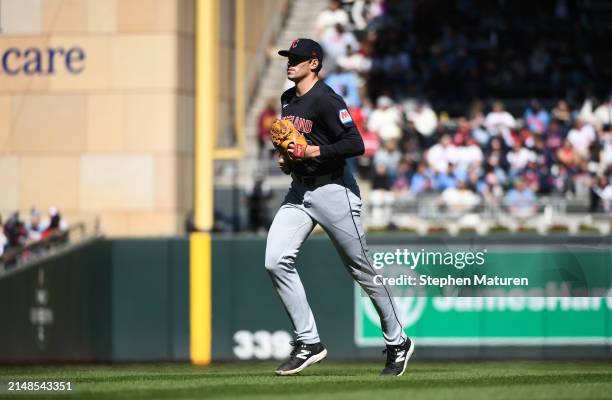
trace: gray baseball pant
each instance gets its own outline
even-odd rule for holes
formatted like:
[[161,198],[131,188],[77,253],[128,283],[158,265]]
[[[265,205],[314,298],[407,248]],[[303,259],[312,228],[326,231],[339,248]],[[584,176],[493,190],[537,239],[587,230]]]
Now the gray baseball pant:
[[388,288],[374,283],[373,278],[376,273],[367,257],[367,250],[364,232],[360,217],[362,204],[358,186],[353,176],[345,169],[344,175],[318,187],[305,185],[294,179],[288,193],[274,219],[268,234],[265,259],[265,266],[293,324],[296,340],[309,344],[316,343],[320,341],[314,317],[306,297],[305,291],[297,271],[295,263],[300,247],[318,222],[331,239],[345,266],[349,272],[371,299],[380,317],[385,342],[388,346],[402,344],[406,337],[397,314],[397,308]]

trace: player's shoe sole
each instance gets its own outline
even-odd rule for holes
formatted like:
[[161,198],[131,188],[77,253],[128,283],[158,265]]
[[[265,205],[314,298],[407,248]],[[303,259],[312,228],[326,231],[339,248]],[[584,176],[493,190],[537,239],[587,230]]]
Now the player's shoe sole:
[[274,372],[280,376],[294,375],[300,372],[309,366],[313,364],[317,363],[321,361],[325,358],[327,354],[327,350],[323,349],[321,352],[309,358],[301,365],[299,367],[292,370],[282,371],[278,370]]

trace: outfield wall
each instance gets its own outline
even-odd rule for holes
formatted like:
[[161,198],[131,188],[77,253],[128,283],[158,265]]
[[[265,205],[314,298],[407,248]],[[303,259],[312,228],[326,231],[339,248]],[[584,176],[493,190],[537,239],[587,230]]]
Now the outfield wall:
[[0,317],[3,322],[0,329],[0,362],[45,362],[176,361],[189,359],[189,342],[188,243],[186,239],[133,239],[111,240],[96,239],[46,259],[0,279]]
[[[187,238],[160,238],[156,239],[95,239],[35,263],[0,279],[0,359],[1,363],[68,361],[73,362],[186,361],[190,359],[189,336],[189,243]],[[544,300],[525,297],[510,299],[398,297],[399,316],[418,346],[417,359],[568,358],[612,358],[612,298],[560,298]],[[213,240],[212,356],[214,360],[282,359],[290,352],[291,326],[264,268],[265,238],[260,236],[215,236]],[[323,235],[313,235],[305,244],[298,259],[299,269],[323,340],[330,350],[330,358],[351,360],[381,358],[380,351],[383,347],[376,315],[368,299],[362,297],[343,267],[329,240]],[[536,248],[535,256],[545,260],[555,252],[564,251],[568,265],[589,263],[611,267],[610,238],[601,237],[533,236],[448,237],[442,236],[419,237],[389,234],[369,236],[370,251],[407,247],[433,246],[437,248],[490,246],[509,258]]]

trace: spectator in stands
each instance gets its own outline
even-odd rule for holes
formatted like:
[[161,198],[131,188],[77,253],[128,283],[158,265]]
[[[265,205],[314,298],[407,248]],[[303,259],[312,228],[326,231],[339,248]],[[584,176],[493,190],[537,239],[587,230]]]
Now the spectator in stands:
[[427,164],[425,162],[421,162],[418,164],[417,171],[413,175],[411,179],[410,188],[411,192],[416,195],[422,193],[429,191],[433,188],[432,179],[433,172],[427,168]]
[[487,158],[485,165],[485,169],[488,174],[493,174],[495,177],[495,183],[504,186],[508,183],[509,178],[506,172],[506,168],[504,168],[502,162],[503,158],[501,154],[502,153],[492,152]]
[[67,229],[66,222],[62,218],[57,208],[53,206],[49,208],[49,223],[45,230],[42,233],[42,239],[48,238],[57,234],[58,234]]
[[485,117],[484,114],[484,103],[480,100],[474,100],[470,106],[469,115],[468,114],[470,128],[472,129],[472,133],[473,137],[477,140],[480,145],[486,145],[489,141],[490,136],[486,130],[484,126]]
[[588,151],[588,156],[586,160],[588,164],[587,163],[587,168],[590,173],[596,175],[602,174],[604,172],[605,168],[601,161],[602,151],[602,144],[597,140],[590,144]]
[[371,177],[371,170],[373,159],[380,147],[380,140],[378,136],[370,130],[361,131],[365,149],[363,155],[358,158],[358,169],[360,177],[365,178]]
[[546,165],[542,164],[544,165],[539,165],[539,181],[538,185],[539,189],[539,193],[543,194],[547,194],[547,195],[552,193],[554,189],[554,178],[551,173],[550,169]]
[[603,103],[594,111],[594,115],[596,120],[600,126],[608,125],[608,126],[612,124],[612,94],[610,94],[607,100]]
[[581,107],[577,117],[581,119],[586,123],[590,124],[596,127],[601,127],[601,125],[595,116],[593,109],[593,100],[591,97],[587,97],[584,101],[582,107]]
[[366,130],[366,116],[364,111],[361,105],[357,105],[350,103],[352,102],[347,102],[348,109],[353,121],[359,132],[363,134]]
[[459,172],[464,174],[472,167],[480,167],[484,157],[481,148],[476,143],[475,139],[466,136],[463,141],[457,146],[453,156],[453,162],[455,162]]
[[466,185],[468,189],[476,193],[481,193],[486,185],[484,179],[484,174],[482,168],[479,166],[474,165],[467,170],[467,175],[465,181]]
[[553,119],[550,124],[545,134],[545,154],[548,164],[551,165],[555,157],[558,150],[563,146],[565,135],[564,127],[560,121]]
[[470,104],[470,108],[468,112],[468,117],[471,129],[483,128],[485,119],[484,110],[484,104],[482,100],[476,99]]
[[412,136],[406,136],[402,142],[402,147],[403,159],[407,161],[412,165],[416,165],[423,159],[423,155],[422,151],[419,147],[417,139]]
[[443,191],[440,198],[443,205],[446,206],[447,210],[454,214],[463,213],[467,212],[471,210],[481,202],[479,196],[472,191],[466,186],[465,182],[457,179],[455,187],[449,187]]
[[377,99],[376,109],[369,115],[368,128],[369,130],[376,133],[383,141],[390,140],[399,140],[401,137],[401,131],[400,127],[402,122],[402,116],[397,107],[393,106],[392,100],[386,96],[382,96]]
[[362,52],[358,52],[353,46],[349,44],[346,50],[346,55],[342,56],[337,59],[337,65],[341,67],[345,70],[353,72],[364,75],[370,70],[372,62],[371,58]]
[[372,182],[372,190],[383,190],[388,191],[391,189],[393,180],[390,176],[387,169],[387,164],[383,163],[374,164],[374,176]]
[[393,179],[389,174],[387,168],[387,164],[383,163],[374,164],[374,177],[372,181],[372,189],[369,198],[372,209],[372,224],[376,226],[388,226],[391,221],[392,211],[392,207],[394,203],[394,196],[391,190]]
[[434,175],[432,184],[435,191],[442,192],[449,188],[454,188],[456,185],[456,181],[460,180],[455,175],[454,169],[454,165],[450,162],[446,171],[442,172],[436,172]]
[[535,143],[536,135],[527,128],[524,127],[520,129],[513,131],[512,135],[513,141],[519,141],[526,147],[530,149],[534,147]]
[[603,175],[599,175],[594,179],[591,191],[590,198],[589,212],[608,212],[612,211],[612,183],[610,182],[610,178]]
[[400,127],[396,125],[392,124],[388,124],[383,126],[378,132],[378,136],[379,136],[381,140],[386,141],[392,140],[397,142],[402,136],[402,131]]
[[265,108],[260,112],[258,119],[258,157],[261,159],[264,152],[269,142],[269,131],[274,121],[277,117],[276,99],[271,98],[268,101]]
[[596,138],[596,133],[594,128],[590,124],[586,124],[581,118],[577,118],[574,123],[574,127],[569,131],[567,139],[571,144],[577,155],[583,159],[588,159],[589,147]]
[[328,32],[333,31],[335,26],[339,24],[345,27],[349,25],[349,16],[342,8],[342,4],[340,0],[331,0],[329,3],[328,8],[319,14],[316,21],[316,36],[319,38],[323,38]]
[[505,169],[507,165],[505,162],[505,158],[504,155],[506,151],[503,143],[501,139],[497,137],[493,137],[488,144],[486,155],[487,159],[492,155],[499,157],[502,161],[502,165]]
[[538,100],[533,99],[530,106],[526,110],[523,116],[525,123],[530,131],[539,134],[543,134],[546,130],[551,119],[550,115],[544,108]]
[[337,65],[335,70],[326,77],[325,83],[331,87],[336,93],[343,97],[349,107],[359,107],[361,104],[361,100],[359,95],[358,82],[358,77],[355,72],[347,71]]
[[496,207],[500,205],[502,200],[503,194],[503,189],[502,184],[498,178],[498,176],[495,171],[491,166],[487,166],[485,174],[481,184],[477,186],[479,192],[483,197],[486,204]]
[[4,225],[4,234],[7,239],[7,243],[5,246],[5,251],[22,247],[25,243],[27,238],[27,230],[24,223],[19,219],[19,212],[14,212]]
[[[405,193],[409,191],[412,173],[409,162],[405,160],[401,160],[398,166],[396,177],[392,187],[396,194],[396,195]],[[400,197],[399,195],[395,197]]]
[[521,179],[515,179],[514,188],[509,191],[504,198],[504,202],[513,216],[518,218],[525,219],[532,217],[537,211],[537,199],[533,191],[529,189]]
[[577,164],[579,160],[579,156],[568,139],[566,139],[562,147],[557,150],[556,158],[568,169],[573,170]]
[[484,124],[489,134],[493,136],[501,136],[508,147],[512,147],[513,143],[511,132],[511,130],[515,128],[516,124],[516,120],[510,113],[506,111],[502,102],[496,100],[493,104],[492,111],[488,113],[485,119]]
[[571,191],[572,187],[570,170],[564,165],[562,164],[560,165],[554,165],[551,169],[551,175],[552,185],[554,192],[565,195]]
[[509,166],[509,170],[510,178],[513,179],[517,177],[527,165],[530,161],[536,161],[536,156],[534,152],[522,146],[521,142],[517,140],[514,144],[513,148],[507,155],[507,159]]
[[409,107],[406,113],[408,121],[413,124],[414,128],[420,135],[419,140],[422,146],[426,148],[430,147],[435,139],[434,132],[435,134],[438,123],[436,114],[430,106],[421,100],[416,100],[414,107]]
[[521,178],[527,187],[535,193],[539,192],[540,188],[540,182],[542,178],[540,175],[540,170],[537,165],[536,161],[532,159],[533,160],[529,160],[526,166],[520,173]]
[[456,146],[460,146],[465,142],[467,138],[471,136],[472,130],[470,125],[468,121],[465,117],[460,117],[456,120],[457,126],[454,133],[452,137],[452,141]]
[[600,136],[600,141],[602,149],[599,156],[600,162],[600,167],[603,172],[612,165],[612,125],[604,125],[601,131]]
[[384,142],[382,147],[378,150],[374,157],[373,162],[375,169],[380,165],[385,165],[385,172],[389,178],[392,183],[395,180],[399,163],[402,157],[401,153],[398,148],[398,144],[397,140],[391,139]]
[[355,49],[359,48],[359,43],[351,32],[346,32],[344,25],[338,23],[335,25],[333,30],[329,30],[322,36],[321,43],[326,56],[326,66],[330,66],[334,67],[339,59],[347,56],[349,47]]
[[546,146],[544,138],[541,136],[539,136],[535,138],[533,148],[532,146],[532,150],[536,155],[536,161],[538,165],[543,165],[547,166],[547,160],[545,154],[546,150]]
[[0,214],[0,256],[2,256],[4,252],[5,246],[7,245],[8,241],[7,237],[5,236],[3,223],[2,221],[2,217]]
[[351,9],[351,17],[355,26],[356,30],[362,31],[366,29],[370,21],[383,13],[383,0],[355,0],[353,5]]
[[41,214],[39,210],[34,207],[32,207],[30,214],[30,222],[26,225],[28,234],[27,239],[28,242],[34,242],[39,241],[42,237],[43,227],[41,223]]
[[569,126],[571,119],[571,111],[566,101],[561,99],[557,103],[557,105],[553,108],[552,115],[553,113],[553,118],[565,126]]
[[451,141],[450,135],[444,134],[441,138],[439,143],[437,143],[428,150],[426,154],[426,159],[430,167],[436,173],[446,173],[449,163],[454,159],[456,148]]
[[586,160],[580,159],[575,170],[572,175],[572,182],[573,192],[576,197],[581,198],[588,198],[592,187],[592,177],[588,170],[588,164]]
[[373,158],[376,153],[380,147],[380,138],[373,132],[369,130],[364,130],[362,134],[362,138],[364,142],[365,151],[364,152],[363,157]]

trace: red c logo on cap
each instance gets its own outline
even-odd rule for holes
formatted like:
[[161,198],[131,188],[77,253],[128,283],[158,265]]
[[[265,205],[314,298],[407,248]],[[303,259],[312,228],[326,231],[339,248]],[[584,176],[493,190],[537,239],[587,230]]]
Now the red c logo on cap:
[[292,42],[291,47],[291,48],[295,48],[297,45],[299,41],[299,39],[296,39]]

